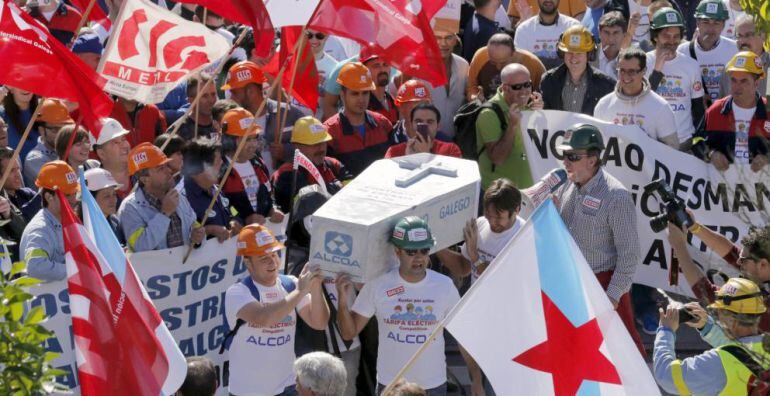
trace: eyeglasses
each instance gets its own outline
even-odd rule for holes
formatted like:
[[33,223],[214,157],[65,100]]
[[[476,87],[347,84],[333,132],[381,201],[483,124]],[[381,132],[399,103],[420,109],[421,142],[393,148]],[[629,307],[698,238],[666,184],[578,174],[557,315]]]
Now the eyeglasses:
[[631,77],[635,77],[640,74],[643,70],[644,69],[623,69],[620,68],[616,69],[619,75],[627,75]]
[[756,297],[760,297],[764,294],[761,292],[753,293],[741,296],[732,296],[728,295],[720,296],[718,295],[714,298],[717,300],[722,300],[725,305],[729,305],[733,302],[752,298]]
[[527,89],[532,88],[532,84],[531,80],[526,82],[517,84],[506,84],[511,90],[516,91],[523,89]]
[[749,39],[754,37],[757,36],[757,33],[753,31],[749,32],[744,33],[746,34],[735,34],[735,38],[738,39]]
[[416,256],[418,252],[419,253],[424,256],[429,254],[428,253],[430,252],[430,248],[425,248],[421,249],[403,249],[406,255],[411,257]]
[[752,256],[739,256],[737,260],[738,265],[741,265],[747,261],[751,260],[752,261],[759,261],[760,259],[756,257]]
[[319,33],[306,32],[306,35],[308,39],[311,39],[315,37],[316,39],[321,40],[325,39],[326,38],[326,34],[322,33],[319,32]]
[[581,158],[590,156],[588,155],[590,154],[565,153],[563,157],[571,162],[577,162],[581,160]]

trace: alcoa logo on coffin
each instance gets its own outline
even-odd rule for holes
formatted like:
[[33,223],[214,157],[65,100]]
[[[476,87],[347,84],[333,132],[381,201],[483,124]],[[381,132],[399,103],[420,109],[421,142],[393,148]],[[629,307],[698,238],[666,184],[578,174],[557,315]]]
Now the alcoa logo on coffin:
[[314,259],[345,266],[361,268],[358,260],[351,260],[350,257],[353,251],[353,238],[349,235],[333,231],[329,231],[325,234],[324,253],[318,252],[314,255]]

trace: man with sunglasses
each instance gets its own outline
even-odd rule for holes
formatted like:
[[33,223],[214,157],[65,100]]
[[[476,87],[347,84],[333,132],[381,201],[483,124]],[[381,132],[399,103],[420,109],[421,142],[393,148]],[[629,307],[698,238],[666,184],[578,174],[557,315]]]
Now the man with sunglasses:
[[[337,322],[343,339],[350,340],[359,334],[372,316],[377,316],[379,333],[379,348],[377,356],[377,371],[378,393],[388,384],[394,380],[397,373],[407,362],[418,348],[424,344],[437,325],[460,299],[459,294],[450,278],[428,269],[430,262],[429,253],[435,242],[426,221],[415,216],[410,216],[397,221],[389,239],[393,246],[400,266],[364,284],[351,309],[347,299],[353,292],[353,284],[347,274],[339,274],[336,283],[339,299]],[[444,349],[445,345],[443,335],[439,334],[429,345],[405,376],[408,381],[417,383],[426,390],[427,396],[446,395],[446,359]],[[409,316],[400,313],[411,304],[414,310]],[[424,313],[418,316],[418,308]]]
[[556,148],[563,152],[564,165],[569,181],[554,193],[561,216],[574,239],[642,354],[646,355],[634,322],[634,317],[629,294],[637,264],[641,262],[641,253],[636,225],[636,209],[630,194],[623,184],[603,169],[600,154],[605,147],[601,133],[597,127],[587,124],[576,124],[565,132],[563,143]]
[[529,70],[521,64],[512,63],[505,66],[500,73],[501,84],[496,93],[487,103],[496,108],[486,108],[481,111],[476,119],[477,147],[481,150],[478,161],[482,182],[482,188],[486,189],[495,179],[506,178],[512,181],[518,188],[525,188],[532,185],[533,181],[519,130],[519,123],[522,117],[521,111],[531,109],[543,109],[542,95],[532,92],[532,80]]
[[[679,307],[669,306],[666,310],[660,309],[660,324],[658,328],[654,345],[653,372],[658,384],[669,393],[685,395],[693,394],[716,395],[747,395],[752,377],[758,374],[750,366],[757,365],[761,371],[765,371],[770,354],[764,350],[762,340],[763,336],[759,329],[759,322],[762,315],[767,310],[762,300],[762,293],[756,284],[747,279],[731,278],[717,292],[716,301],[708,306],[715,312],[719,327],[723,329],[729,341],[699,355],[680,360],[675,357],[675,333],[679,326]],[[714,327],[714,320],[706,316],[703,309],[691,311],[697,319],[686,323],[690,327]]]
[[338,65],[338,60],[334,59],[331,55],[326,53],[324,49],[329,36],[324,33],[312,30],[306,30],[306,36],[312,52],[314,56],[315,63],[318,74],[319,88],[319,101],[317,110],[315,114],[316,118],[321,119],[323,112],[323,107],[324,87],[326,79]]

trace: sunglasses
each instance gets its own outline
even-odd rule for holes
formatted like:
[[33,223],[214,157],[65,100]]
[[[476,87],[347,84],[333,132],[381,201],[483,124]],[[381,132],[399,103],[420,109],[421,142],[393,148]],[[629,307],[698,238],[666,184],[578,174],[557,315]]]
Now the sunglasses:
[[730,305],[732,301],[733,302],[752,298],[756,297],[760,297],[763,296],[763,292],[756,292],[758,293],[754,293],[741,296],[732,296],[728,295],[722,296],[716,296],[715,299],[718,300],[722,300],[725,305]]
[[571,162],[577,162],[581,160],[581,158],[587,157],[590,155],[588,154],[582,154],[570,153],[564,155],[564,158],[570,161]]
[[430,252],[430,248],[425,248],[421,249],[403,249],[406,255],[411,257],[416,256],[418,252],[422,255],[426,255]]
[[515,91],[523,89],[528,89],[532,87],[532,81],[528,81],[523,83],[517,84],[506,84],[510,89]]
[[315,38],[319,40],[324,40],[322,39],[326,38],[326,34],[322,33],[318,33],[306,32],[306,35],[308,39],[311,39],[315,37]]

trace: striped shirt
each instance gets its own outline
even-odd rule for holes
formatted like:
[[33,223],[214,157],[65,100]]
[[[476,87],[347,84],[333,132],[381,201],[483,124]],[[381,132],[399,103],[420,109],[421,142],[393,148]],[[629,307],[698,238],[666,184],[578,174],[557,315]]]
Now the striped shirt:
[[614,271],[612,278],[606,292],[616,303],[630,289],[637,266],[641,258],[640,248],[636,225],[636,210],[630,194],[620,182],[600,168],[597,174],[581,188],[570,181],[555,192],[555,196],[560,206],[559,210],[562,218],[594,273]]
[[579,82],[577,84],[573,83],[572,79],[567,72],[567,74],[564,85],[561,92],[563,108],[561,110],[576,113],[581,113],[584,99],[587,91],[587,72],[584,72],[580,78]]
[[[182,228],[182,221],[180,217],[175,211],[171,216],[167,216],[171,219],[166,236],[167,247],[172,248],[184,245],[184,234]],[[162,212],[162,201],[149,194],[145,193],[145,198],[149,204],[160,212]]]

